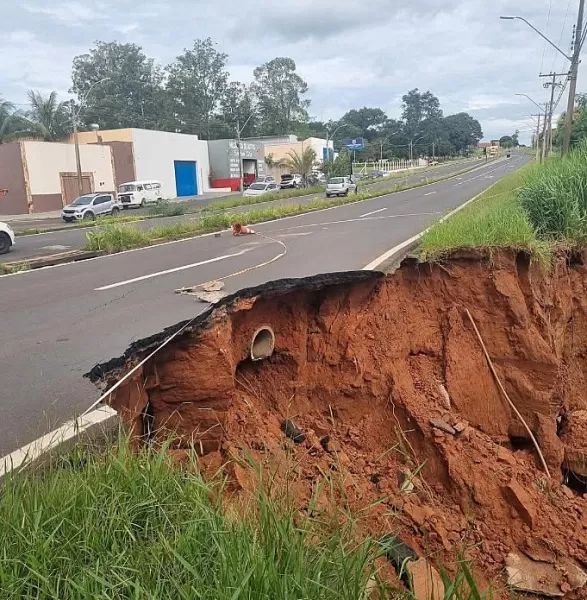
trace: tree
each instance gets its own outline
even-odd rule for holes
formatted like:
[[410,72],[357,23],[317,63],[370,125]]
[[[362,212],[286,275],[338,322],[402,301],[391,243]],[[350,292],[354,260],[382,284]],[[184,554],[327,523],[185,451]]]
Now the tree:
[[17,111],[12,103],[0,97],[0,144],[21,139],[39,139],[40,135],[39,132],[31,122],[21,112]]
[[308,176],[312,170],[316,161],[316,153],[312,147],[306,147],[301,154],[294,150],[289,151],[284,159],[279,162],[293,173],[299,173],[302,177],[303,184],[305,184]]
[[[87,53],[74,58],[72,75],[73,83],[71,91],[76,94],[80,102],[85,98],[85,107],[81,117],[86,125],[97,123],[103,129],[132,127],[152,129],[158,129],[165,125],[167,105],[163,88],[163,74],[161,68],[145,55],[140,46],[130,43],[126,44],[98,41],[95,47]],[[90,87],[100,81],[100,85],[95,85],[89,94]]]
[[192,49],[185,49],[183,54],[177,57],[176,61],[167,67],[168,74],[167,91],[171,101],[177,130],[187,133],[196,133],[207,139],[212,139],[219,136],[214,134],[213,129],[214,115],[228,92],[228,72],[226,68],[228,55],[217,50],[214,42],[209,38],[204,39],[196,39]]
[[343,176],[351,176],[351,159],[349,151],[343,148],[338,154],[334,161],[325,163],[323,168],[325,173],[328,177]]
[[31,90],[28,95],[31,108],[27,115],[28,117],[38,130],[44,141],[54,141],[62,139],[71,134],[72,130],[70,114],[71,114],[70,108],[66,102],[58,102],[56,92],[52,92],[47,96],[43,96],[40,92]]
[[447,140],[453,147],[456,152],[465,152],[471,146],[476,146],[483,136],[483,132],[480,123],[467,113],[463,112],[454,115],[450,115],[444,118],[444,124],[447,135]]
[[224,97],[221,100],[221,119],[225,124],[228,137],[234,137],[237,125],[242,129],[241,133],[242,137],[250,137],[254,136],[257,128],[256,109],[251,91],[242,83],[235,81],[228,84]]
[[402,97],[403,102],[402,111],[402,117],[405,133],[409,139],[413,139],[418,136],[426,133],[421,125],[425,120],[436,124],[443,116],[438,98],[429,91],[422,93],[419,92],[418,88],[415,88]]
[[257,100],[259,113],[262,124],[262,132],[266,134],[288,134],[296,121],[304,122],[308,120],[308,115],[307,111],[310,101],[302,97],[308,92],[308,85],[296,72],[296,65],[294,59],[278,57],[258,67],[254,71],[255,80],[251,86]]
[[[379,108],[372,108],[362,107],[364,108],[350,110],[341,118],[340,122],[345,124],[349,127],[345,131],[344,137],[361,137],[369,141],[374,140],[379,135],[389,121],[384,111]],[[349,135],[352,131],[353,135]]]

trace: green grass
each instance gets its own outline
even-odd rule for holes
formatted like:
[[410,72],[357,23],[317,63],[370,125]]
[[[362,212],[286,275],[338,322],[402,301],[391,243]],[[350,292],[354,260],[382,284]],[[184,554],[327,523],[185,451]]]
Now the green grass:
[[225,200],[221,200],[211,203],[203,209],[204,212],[224,210],[237,207],[261,203],[270,202],[278,200],[317,194],[324,193],[326,187],[322,186],[314,186],[316,187],[301,188],[270,193],[259,196],[255,196],[247,197],[241,196]]
[[552,158],[542,166],[537,166],[530,171],[520,194],[520,201],[539,238],[545,240],[575,242],[583,244],[587,241],[587,140],[565,158]]
[[421,240],[419,251],[424,260],[436,260],[442,258],[459,249],[479,248],[492,249],[505,246],[527,250],[544,259],[549,254],[548,246],[540,242],[528,217],[519,200],[519,194],[528,176],[534,170],[534,165],[528,165],[505,177],[485,192],[475,201],[448,219],[434,224]]
[[177,202],[173,203],[166,200],[161,200],[149,208],[148,214],[149,218],[180,216],[187,212],[187,208],[184,204]]
[[[254,208],[242,213],[218,212],[203,212],[200,217],[141,231],[129,225],[111,224],[87,232],[87,241],[84,251],[104,251],[111,254],[161,241],[169,241],[213,231],[225,229],[238,222],[249,225],[302,214],[361,201],[400,191],[419,187],[459,175],[456,173],[435,179],[425,179],[416,183],[398,184],[386,189],[366,190],[340,198],[329,198],[317,197],[306,203],[267,207]],[[258,198],[250,198],[257,201],[251,204],[259,203]]]
[[[0,595],[3,600],[86,600],[90,599],[189,600],[200,598],[208,600],[369,600],[365,591],[371,579],[381,597],[414,600],[408,591],[392,589],[379,578],[375,559],[390,549],[360,535],[356,522],[343,507],[328,514],[298,510],[284,497],[268,498],[263,486],[237,510],[225,510],[222,482],[204,482],[197,472],[196,460],[181,468],[172,465],[165,452],[144,451],[133,455],[124,439],[110,448],[100,450],[79,446],[37,471],[31,469],[7,476],[0,491]],[[481,599],[466,563],[453,580],[447,579],[446,600],[477,600]],[[472,591],[462,592],[471,580]]]
[[0,263],[0,275],[5,275],[10,274],[27,271],[32,267],[27,263],[20,263],[12,265],[10,264]]

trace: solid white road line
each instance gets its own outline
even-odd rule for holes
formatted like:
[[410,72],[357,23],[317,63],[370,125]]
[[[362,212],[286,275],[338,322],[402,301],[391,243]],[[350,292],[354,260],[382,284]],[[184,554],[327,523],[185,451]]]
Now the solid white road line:
[[0,459],[0,478],[14,470],[37,459],[47,452],[57,447],[63,443],[76,437],[91,427],[104,422],[116,415],[116,411],[108,406],[101,406],[90,413],[77,419],[71,420],[58,428]]
[[360,215],[360,218],[366,217],[384,211],[388,209],[386,208],[383,208],[376,210]]
[[[387,260],[402,250],[423,237],[434,225],[432,226],[390,249],[365,266],[362,270],[375,270]],[[464,203],[448,213],[437,222],[439,223],[449,218],[473,202],[482,195],[499,183],[500,182],[496,182]]]
[[103,291],[116,288],[133,283],[185,270],[208,264],[209,264],[240,256],[247,252],[252,248],[246,248],[239,252],[227,255],[224,255],[203,261],[169,269],[145,275],[131,279],[96,288],[94,291]]

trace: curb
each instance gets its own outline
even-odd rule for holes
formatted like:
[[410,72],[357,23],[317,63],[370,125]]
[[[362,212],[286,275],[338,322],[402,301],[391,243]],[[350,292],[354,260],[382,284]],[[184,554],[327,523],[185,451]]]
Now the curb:
[[498,180],[481,192],[446,214],[432,225],[414,236],[390,249],[365,266],[362,270],[378,270],[387,274],[393,272],[401,263],[404,258],[417,247],[421,238],[434,226],[445,221],[475,201],[499,183]]
[[5,263],[2,263],[5,267],[18,269],[24,267],[32,270],[41,268],[80,261],[98,257],[107,254],[103,251],[74,251],[71,252],[49,255]]

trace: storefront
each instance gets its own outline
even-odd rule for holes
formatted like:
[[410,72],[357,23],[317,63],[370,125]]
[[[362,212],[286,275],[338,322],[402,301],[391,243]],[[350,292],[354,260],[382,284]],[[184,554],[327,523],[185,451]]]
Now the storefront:
[[[237,141],[233,139],[213,140],[208,142],[210,169],[210,180],[212,188],[229,188],[233,191],[238,191],[240,186],[239,151]],[[241,141],[240,156],[242,168],[243,180],[245,187],[254,181],[256,177],[265,175],[264,146],[261,142]]]

